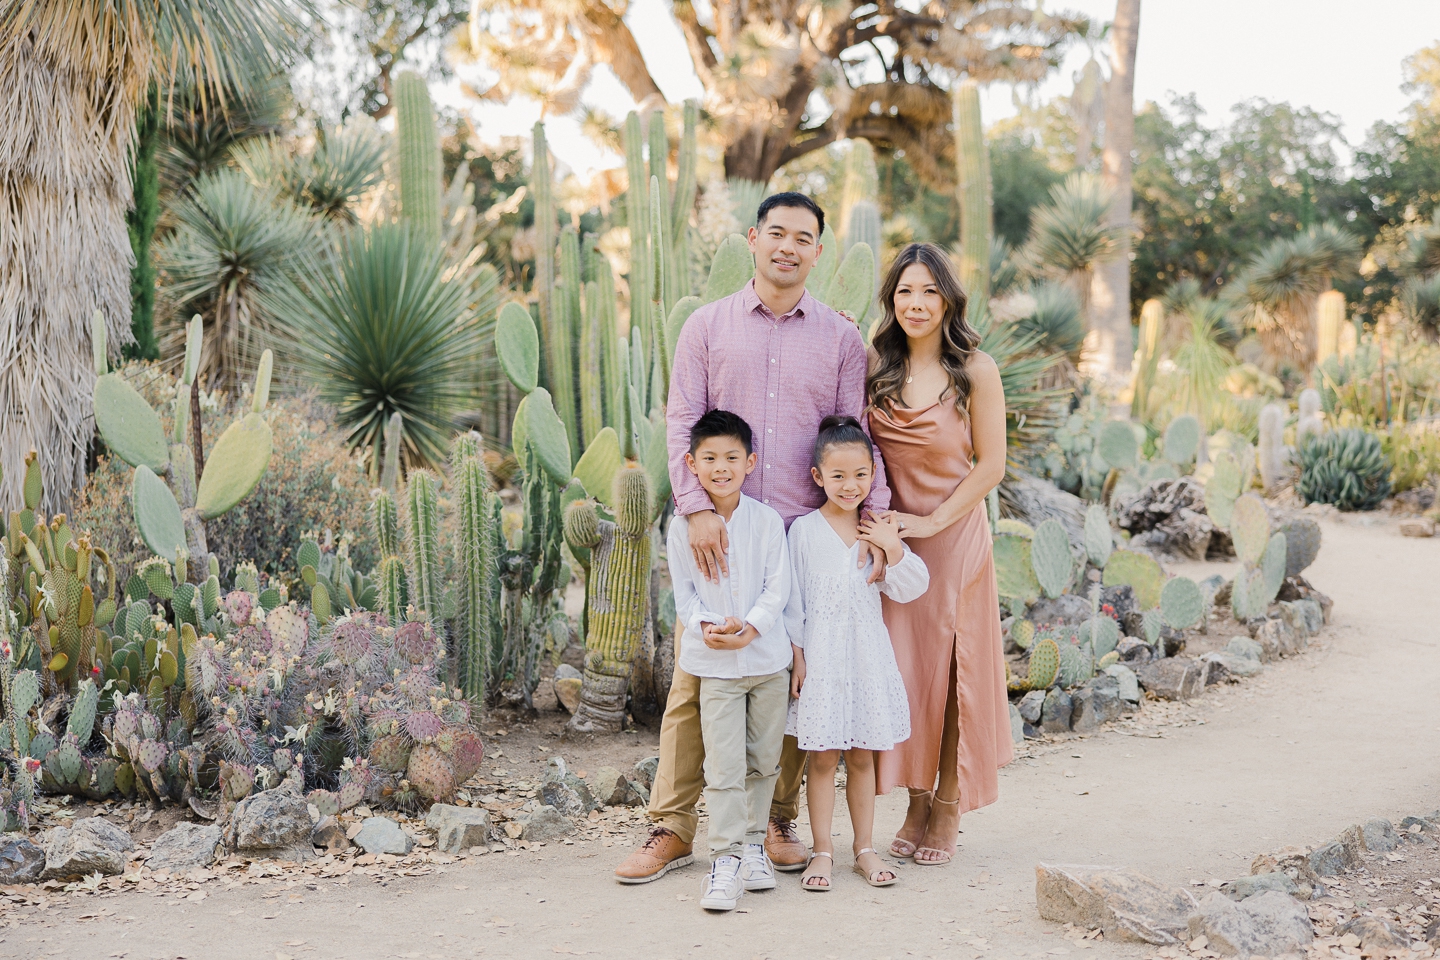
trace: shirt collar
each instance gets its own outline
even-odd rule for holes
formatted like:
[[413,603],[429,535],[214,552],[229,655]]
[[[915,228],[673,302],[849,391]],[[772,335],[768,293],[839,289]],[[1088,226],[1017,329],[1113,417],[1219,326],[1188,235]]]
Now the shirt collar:
[[807,289],[793,308],[783,316],[776,318],[760,299],[755,289],[753,277],[742,290],[743,300],[747,314],[758,311],[767,318],[773,318],[781,322],[797,318],[802,319],[808,316],[813,309],[813,299]]

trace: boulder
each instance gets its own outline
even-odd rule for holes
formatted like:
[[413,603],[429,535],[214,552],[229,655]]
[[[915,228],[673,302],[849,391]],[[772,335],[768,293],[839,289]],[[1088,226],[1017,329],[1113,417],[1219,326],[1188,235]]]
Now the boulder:
[[1123,664],[1112,664],[1101,671],[1106,675],[1115,679],[1117,684],[1117,693],[1121,700],[1133,704],[1138,704],[1141,699],[1141,693],[1137,675],[1130,667]]
[[1243,657],[1253,660],[1258,663],[1266,661],[1265,649],[1260,643],[1248,637],[1236,637],[1230,639],[1224,651],[1228,655]]
[[1224,663],[1208,655],[1204,655],[1197,659],[1204,672],[1204,685],[1208,686],[1217,684],[1228,680],[1231,674]]
[[1212,893],[1187,920],[1190,939],[1205,937],[1209,948],[1223,955],[1247,958],[1258,956],[1270,957],[1291,953],[1303,953],[1314,938],[1314,930],[1304,906],[1292,897],[1276,890],[1270,890],[1237,902],[1221,893]]
[[1155,649],[1142,639],[1137,639],[1132,636],[1127,636],[1119,641],[1116,650],[1119,654],[1121,660],[1133,667],[1151,660],[1155,655]]
[[1399,837],[1390,821],[1383,819],[1377,818],[1366,821],[1362,826],[1365,845],[1366,849],[1372,852],[1384,853],[1392,851],[1399,846]]
[[1072,694],[1071,729],[1077,732],[1087,732],[1097,729],[1102,725],[1134,711],[1134,704],[1121,698],[1119,692],[1119,683],[1116,678],[1102,673],[1086,682]]
[[1217,652],[1205,653],[1200,659],[1214,664],[1223,671],[1223,675],[1218,675],[1213,671],[1207,678],[1207,683],[1215,682],[1219,679],[1230,676],[1241,677],[1249,677],[1257,675],[1263,672],[1264,666],[1259,660],[1224,652]]
[[1289,622],[1279,616],[1259,621],[1252,637],[1265,648],[1271,659],[1292,656],[1300,652],[1304,645],[1308,645],[1308,640],[1302,637]]
[[368,854],[389,854],[403,857],[413,849],[414,841],[394,820],[386,817],[370,817],[363,821],[360,830],[354,838],[354,843]]
[[1317,602],[1321,609],[1325,624],[1330,621],[1333,602],[1328,596],[1316,589],[1301,575],[1294,575],[1286,578],[1282,584],[1277,596],[1278,601],[1292,601],[1304,599],[1311,599]]
[[574,824],[554,807],[547,804],[538,807],[525,823],[520,837],[527,841],[542,841],[554,839],[567,835],[575,830]]
[[1147,691],[1157,698],[1171,700],[1187,700],[1203,693],[1206,668],[1196,660],[1167,658],[1141,665],[1137,671],[1139,682]]
[[1194,897],[1184,888],[1160,883],[1135,871],[1101,866],[1055,865],[1040,863],[1036,869],[1036,898],[1040,915],[1045,919],[1088,929],[1099,927],[1107,940],[1129,940],[1161,945],[1177,945],[1187,934],[1189,916],[1197,907]]
[[1075,594],[1063,594],[1055,598],[1043,598],[1037,601],[1027,609],[1025,617],[1038,627],[1048,624],[1079,625],[1090,617],[1090,600]]
[[1306,607],[1313,607],[1315,614],[1319,614],[1318,604],[1313,601],[1300,600],[1302,601],[1282,601],[1277,604],[1280,616],[1291,628],[1297,636],[1297,645],[1303,648],[1308,645],[1308,639],[1318,633],[1320,628],[1319,624],[1312,626],[1312,619]]
[[1014,509],[1014,517],[1026,523],[1033,528],[1038,527],[1045,519],[1055,519],[1063,526],[1072,545],[1078,545],[1084,543],[1084,519],[1087,505],[1084,500],[1057,487],[1052,483],[1035,477],[1021,476],[1013,482],[1007,482]]
[[344,828],[334,816],[326,815],[318,821],[312,831],[311,838],[312,846],[322,848],[328,853],[338,853],[349,849],[351,845]]
[[659,756],[653,756],[641,760],[636,763],[632,772],[632,782],[640,784],[648,790],[652,787],[659,763]]
[[581,688],[583,684],[583,676],[580,671],[570,664],[561,663],[556,669],[552,683],[558,704],[569,713],[573,714],[578,707]]
[[435,804],[428,813],[425,822],[426,827],[436,831],[437,837],[437,849],[454,854],[467,851],[474,847],[488,849],[491,827],[488,811],[482,808]]
[[1435,535],[1436,527],[1434,521],[1422,517],[1418,518],[1410,518],[1400,521],[1399,528],[1401,536],[1419,538],[1429,538]]
[[592,778],[593,786],[591,793],[602,806],[634,805],[638,800],[638,794],[631,789],[630,782],[619,771],[612,767],[600,767]]
[[1041,730],[1046,733],[1062,733],[1069,732],[1073,707],[1072,696],[1057,687],[1052,689],[1046,694],[1042,709]]
[[152,870],[167,869],[173,871],[182,871],[198,867],[207,867],[215,861],[216,848],[221,844],[221,827],[212,824],[202,825],[182,821],[155,840],[145,864]]
[[1309,862],[1316,875],[1320,877],[1337,876],[1361,863],[1364,840],[1363,829],[1357,825],[1349,828],[1335,839],[1313,850],[1308,856]]
[[74,880],[97,873],[105,875],[120,875],[128,860],[128,855],[135,847],[133,840],[127,832],[99,817],[91,817],[77,821],[71,828],[58,827],[48,832],[45,847],[45,865],[41,875],[41,880]]
[[1224,883],[1220,888],[1221,892],[1232,900],[1241,901],[1268,891],[1277,891],[1286,895],[1298,897],[1301,891],[1297,883],[1283,872],[1275,871],[1238,878]]
[[1030,724],[1039,724],[1047,692],[1039,690],[1033,690],[1026,693],[1020,700],[1017,708],[1023,720]]
[[585,781],[570,772],[563,758],[554,755],[547,763],[547,772],[540,791],[543,803],[554,807],[565,816],[573,818],[585,817],[592,810],[597,809],[599,805]]
[[1009,707],[1009,713],[1012,741],[1017,744],[1024,742],[1024,722],[1015,704],[1010,702]]
[[1318,635],[1325,623],[1325,614],[1318,600],[1306,598],[1293,601],[1283,601],[1290,603],[1302,613],[1306,632],[1311,636]]
[[0,838],[0,885],[7,885],[33,883],[39,880],[46,865],[46,854],[44,850],[24,837],[7,835]]
[[1408,948],[1411,942],[1410,938],[1403,928],[1388,920],[1373,916],[1360,916],[1341,924],[1336,931],[1337,936],[1353,935],[1358,938],[1361,955],[1369,957],[1382,957]]
[[1206,560],[1215,526],[1208,516],[1204,500],[1204,486],[1192,477],[1155,479],[1134,495],[1120,499],[1113,511],[1117,526],[1132,533],[1128,547],[1162,555],[1171,555],[1196,560]]
[[249,795],[237,804],[224,831],[225,844],[232,850],[252,858],[267,858],[291,860],[303,860],[315,856],[310,838],[314,825],[305,799],[289,787],[284,786]]

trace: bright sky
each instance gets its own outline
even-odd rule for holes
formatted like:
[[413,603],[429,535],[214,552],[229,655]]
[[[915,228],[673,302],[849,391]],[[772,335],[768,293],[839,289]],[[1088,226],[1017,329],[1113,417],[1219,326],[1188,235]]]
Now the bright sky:
[[[1399,118],[1409,99],[1400,91],[1402,58],[1440,39],[1440,0],[1268,0],[1207,0],[1203,5],[1177,0],[1143,0],[1136,73],[1136,99],[1167,102],[1169,92],[1196,93],[1212,124],[1225,120],[1232,105],[1253,96],[1333,112],[1342,119],[1347,140],[1357,146],[1375,120]],[[669,0],[633,0],[626,18],[658,84],[673,104],[702,92],[690,66],[684,42],[669,13]],[[528,134],[540,111],[534,102],[482,106],[452,90],[436,93],[449,104],[472,113],[485,140]],[[546,123],[551,148],[563,163],[580,173],[622,165],[622,158],[593,146],[580,132],[575,120],[557,118]],[[585,100],[620,118],[635,104],[609,71],[600,70]],[[1070,92],[1073,74],[1089,56],[1082,45],[1040,90],[1042,98]],[[1103,21],[1113,17],[1115,0],[1047,0],[1046,9],[1078,11]],[[1011,89],[995,84],[984,95],[989,121],[1013,113]]]

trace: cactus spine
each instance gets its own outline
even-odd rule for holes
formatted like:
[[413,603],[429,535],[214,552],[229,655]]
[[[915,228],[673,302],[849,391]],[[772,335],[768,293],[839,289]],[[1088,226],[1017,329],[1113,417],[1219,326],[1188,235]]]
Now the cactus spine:
[[992,225],[990,168],[981,117],[978,83],[968,78],[956,88],[953,106],[961,216],[961,281],[973,302],[985,303],[989,296],[989,265]]
[[442,157],[432,104],[425,79],[409,71],[398,74],[394,82],[397,152],[401,214],[414,225],[417,234],[438,246],[442,237]]

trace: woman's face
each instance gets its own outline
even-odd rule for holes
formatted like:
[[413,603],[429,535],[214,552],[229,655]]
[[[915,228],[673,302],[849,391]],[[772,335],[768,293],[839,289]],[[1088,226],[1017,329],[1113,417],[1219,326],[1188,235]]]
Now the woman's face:
[[945,312],[945,304],[936,286],[934,278],[928,267],[921,263],[913,263],[903,270],[894,295],[894,307],[897,321],[908,337],[913,340],[939,335]]

